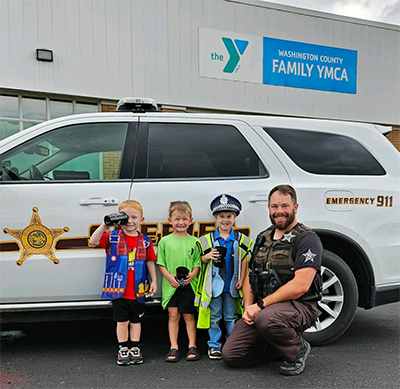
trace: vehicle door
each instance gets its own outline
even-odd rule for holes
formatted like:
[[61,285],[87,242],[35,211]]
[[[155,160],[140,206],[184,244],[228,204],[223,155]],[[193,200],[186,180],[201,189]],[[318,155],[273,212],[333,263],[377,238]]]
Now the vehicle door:
[[119,115],[114,119],[110,117],[98,119],[99,115],[94,118],[75,118],[39,126],[39,130],[27,130],[26,134],[13,141],[6,143],[1,150],[3,171],[0,183],[1,209],[0,213],[1,227],[0,235],[1,261],[0,277],[1,303],[13,303],[79,301],[100,299],[105,263],[105,250],[89,248],[88,241],[90,234],[102,221],[105,215],[117,211],[120,202],[129,199],[137,128],[136,119],[124,119]]
[[220,193],[227,193],[239,199],[244,208],[236,221],[236,227],[253,238],[270,224],[267,206],[268,192],[274,185],[290,182],[283,167],[271,151],[249,125],[242,121],[225,119],[201,119],[197,117],[183,116],[156,117],[149,114],[140,119],[139,130],[138,150],[131,196],[141,202],[144,208],[145,221],[141,230],[152,238],[156,244],[162,236],[171,232],[167,220],[170,201],[185,200],[192,205],[194,222],[189,232],[196,236],[201,236],[215,228],[214,219],[210,211],[210,202]]

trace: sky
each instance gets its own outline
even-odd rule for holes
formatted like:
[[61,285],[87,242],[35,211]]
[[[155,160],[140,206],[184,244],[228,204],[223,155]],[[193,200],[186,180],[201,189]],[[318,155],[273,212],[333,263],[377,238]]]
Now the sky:
[[400,25],[400,0],[266,0],[272,3],[276,3],[310,9],[325,12],[347,16],[393,24]]

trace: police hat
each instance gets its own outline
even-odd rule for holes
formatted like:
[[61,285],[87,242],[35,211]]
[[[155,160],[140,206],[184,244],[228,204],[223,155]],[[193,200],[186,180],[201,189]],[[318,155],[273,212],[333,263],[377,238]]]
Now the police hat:
[[213,199],[210,205],[210,207],[212,214],[216,214],[214,213],[219,212],[226,211],[235,212],[237,216],[239,215],[242,208],[242,206],[239,200],[232,196],[228,194],[222,194]]

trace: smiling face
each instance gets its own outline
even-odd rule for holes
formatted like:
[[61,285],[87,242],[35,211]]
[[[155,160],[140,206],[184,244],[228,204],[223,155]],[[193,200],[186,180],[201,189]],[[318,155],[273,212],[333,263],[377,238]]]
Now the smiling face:
[[120,209],[120,211],[126,213],[129,219],[127,224],[122,226],[122,227],[127,235],[135,236],[138,234],[138,230],[140,226],[144,220],[144,218],[141,211],[135,208],[131,208],[130,207],[126,208]]
[[214,214],[214,216],[216,220],[217,227],[219,228],[219,233],[223,232],[228,233],[232,228],[235,222],[236,216],[235,212],[225,211]]
[[286,231],[291,229],[297,224],[296,215],[298,207],[298,204],[294,204],[290,195],[285,195],[277,191],[272,194],[268,206],[270,214],[270,220],[277,230],[281,230]]
[[180,233],[186,233],[193,220],[189,212],[181,212],[176,210],[174,210],[168,220],[175,232]]

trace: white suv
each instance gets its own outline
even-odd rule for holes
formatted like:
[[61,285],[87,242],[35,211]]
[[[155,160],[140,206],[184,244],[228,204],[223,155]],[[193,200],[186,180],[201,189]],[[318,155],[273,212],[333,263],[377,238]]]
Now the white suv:
[[[323,260],[323,298],[319,304],[321,312],[316,326],[306,333],[312,344],[327,344],[342,335],[352,321],[357,306],[368,309],[378,305],[399,301],[400,281],[400,212],[400,158],[398,152],[383,134],[386,129],[368,124],[277,117],[149,112],[117,112],[69,116],[43,123],[1,141],[2,174],[0,185],[1,205],[0,266],[0,310],[3,322],[12,313],[101,307],[110,304],[100,299],[105,261],[105,251],[88,247],[89,237],[106,214],[117,211],[119,203],[126,199],[136,199],[143,204],[145,220],[141,231],[151,237],[156,246],[160,238],[170,232],[167,216],[169,202],[173,200],[188,200],[193,207],[194,223],[189,233],[199,236],[215,227],[208,203],[219,193],[229,193],[241,201],[243,209],[235,227],[253,238],[270,224],[267,206],[268,192],[274,185],[289,183],[297,190],[299,202],[298,220],[315,230],[323,242],[325,253]],[[153,301],[159,302],[160,293]]]

